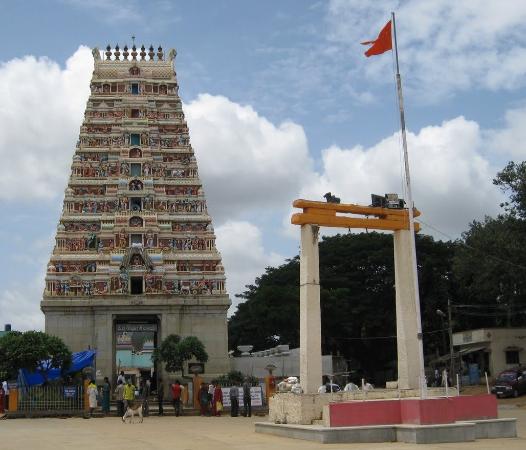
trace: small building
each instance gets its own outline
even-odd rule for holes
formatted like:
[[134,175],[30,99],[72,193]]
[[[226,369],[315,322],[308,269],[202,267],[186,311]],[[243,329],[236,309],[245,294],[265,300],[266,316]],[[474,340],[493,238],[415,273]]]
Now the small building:
[[470,365],[477,364],[482,375],[487,372],[489,377],[494,377],[504,370],[526,364],[526,328],[483,328],[481,329],[469,330],[458,332],[453,334],[453,343],[455,351],[455,355],[460,361],[461,368],[468,370]]
[[[290,349],[288,345],[279,345],[271,349],[249,353],[252,346],[240,346],[237,348],[248,347],[247,351],[243,352],[241,356],[231,358],[231,369],[239,371],[245,375],[250,375],[262,379],[269,373],[267,367],[274,367],[273,371],[273,375],[279,378],[291,376],[299,377],[300,373],[300,348]],[[322,355],[322,374],[331,377],[335,374],[346,372],[347,368],[345,361],[342,357],[327,355]]]

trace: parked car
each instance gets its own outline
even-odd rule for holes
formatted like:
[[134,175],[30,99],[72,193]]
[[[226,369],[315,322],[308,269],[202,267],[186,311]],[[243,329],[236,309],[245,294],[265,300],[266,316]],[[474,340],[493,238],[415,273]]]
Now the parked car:
[[521,394],[526,393],[526,368],[517,368],[515,369],[509,369],[504,371],[499,374],[491,391],[494,394],[498,397],[517,397]]

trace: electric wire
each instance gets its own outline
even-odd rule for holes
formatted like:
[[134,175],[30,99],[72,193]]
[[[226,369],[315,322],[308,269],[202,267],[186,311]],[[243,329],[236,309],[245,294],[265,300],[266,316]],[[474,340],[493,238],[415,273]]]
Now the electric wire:
[[481,254],[498,262],[507,264],[526,271],[526,266],[525,266],[497,257],[482,250],[474,247],[468,244],[461,240],[453,238],[432,225],[425,222],[419,218],[417,221],[424,226],[437,232],[450,240],[450,241],[459,243],[461,245],[475,252],[479,252]]

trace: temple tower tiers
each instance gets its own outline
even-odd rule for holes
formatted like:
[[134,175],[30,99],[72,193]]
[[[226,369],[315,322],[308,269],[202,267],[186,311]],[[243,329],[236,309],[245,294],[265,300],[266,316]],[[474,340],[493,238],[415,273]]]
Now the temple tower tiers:
[[[122,368],[139,376],[142,372],[156,369],[137,357],[156,345],[167,335],[196,336],[205,344],[210,359],[205,366],[205,378],[229,371],[227,336],[227,311],[230,304],[225,285],[225,276],[220,254],[216,248],[214,232],[182,108],[174,66],[175,50],[170,50],[166,59],[161,47],[155,52],[153,47],[136,49],[135,44],[131,49],[108,46],[102,56],[98,49],[93,49],[94,65],[90,94],[75,151],[61,217],[57,227],[56,242],[48,266],[41,308],[45,315],[46,332],[61,337],[73,352],[91,348],[97,350],[97,378],[114,376]],[[143,346],[126,353],[133,332],[150,334],[138,340]]]

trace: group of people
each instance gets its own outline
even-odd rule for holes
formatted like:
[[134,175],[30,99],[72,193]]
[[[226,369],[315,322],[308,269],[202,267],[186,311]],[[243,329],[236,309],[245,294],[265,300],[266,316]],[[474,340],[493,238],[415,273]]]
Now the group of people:
[[[223,392],[220,385],[213,380],[209,385],[202,383],[198,392],[198,397],[201,416],[220,416],[224,409]],[[117,403],[117,416],[123,416],[128,407],[133,407],[139,392],[130,378],[126,378],[122,370],[117,378],[117,384],[113,392]],[[91,416],[100,401],[101,410],[104,415],[108,415],[110,411],[110,401],[112,390],[108,377],[105,377],[100,390],[93,379],[89,382],[87,390],[89,403],[89,416]],[[240,391],[242,392],[243,406],[243,416],[248,418],[252,416],[251,399],[251,384],[247,378],[243,383],[236,383],[229,389],[229,395],[231,406],[230,412],[232,417],[237,417],[239,413],[239,401]],[[170,387],[172,405],[176,416],[180,416],[182,412],[184,386],[176,379]],[[151,382],[149,378],[142,383],[140,395],[144,417],[149,415],[149,399],[151,392]],[[164,387],[162,379],[158,379],[156,394],[158,405],[158,416],[164,415]]]
[[[201,384],[198,395],[200,408],[200,412],[201,416],[220,416],[224,408],[223,395],[222,388],[217,382],[213,381],[210,385]],[[229,388],[230,410],[231,417],[237,417],[239,414],[239,405],[240,383],[235,383]],[[243,402],[243,417],[251,417],[251,384],[246,378],[241,386]]]

